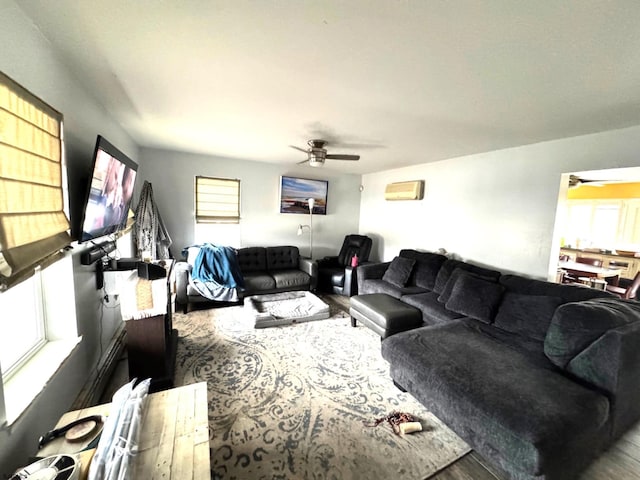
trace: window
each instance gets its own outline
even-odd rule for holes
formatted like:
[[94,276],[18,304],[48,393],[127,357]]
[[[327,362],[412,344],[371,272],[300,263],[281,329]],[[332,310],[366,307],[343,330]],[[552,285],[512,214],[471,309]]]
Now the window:
[[195,209],[196,223],[215,223],[238,224],[240,220],[240,180],[234,179],[226,179],[200,176],[196,176],[195,193]]
[[32,275],[36,266],[59,258],[60,251],[72,242],[68,234],[69,224],[65,212],[65,200],[62,146],[62,115],[4,75],[0,73],[0,290],[4,290]]
[[241,248],[240,221],[240,180],[234,179],[227,179],[197,176],[195,184],[195,242],[199,244],[207,242],[219,245],[231,246],[237,248]]
[[46,342],[45,331],[45,323],[42,299],[43,295],[40,271],[38,270],[34,276],[8,290],[0,295],[0,309],[3,313],[0,323],[0,365],[2,369],[2,379],[6,380]]
[[623,234],[622,222],[623,218],[621,214],[624,201],[599,200],[570,200],[567,205],[568,209],[567,220],[563,236],[565,245],[569,245],[577,248],[594,247],[614,249],[622,240]]
[[78,343],[75,307],[72,258],[62,250],[70,244],[65,171],[64,167],[62,115],[0,72],[0,312],[0,427],[5,421],[10,424],[18,418]]

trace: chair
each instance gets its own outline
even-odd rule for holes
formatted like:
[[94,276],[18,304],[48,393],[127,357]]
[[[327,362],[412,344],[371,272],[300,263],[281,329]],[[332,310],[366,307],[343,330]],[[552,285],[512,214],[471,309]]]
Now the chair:
[[601,259],[585,257],[577,257],[575,262],[579,263],[591,265],[595,267],[602,267],[603,263]]
[[355,270],[351,266],[352,258],[357,255],[359,264],[367,262],[372,248],[372,239],[367,236],[352,234],[346,236],[343,243],[338,256],[328,256],[318,261],[318,290],[323,292],[332,293],[348,296],[352,296],[357,294],[357,284]]
[[628,280],[623,278],[619,280],[619,286],[611,285],[607,285],[605,290],[624,299],[638,299],[638,291],[640,288],[640,272],[638,272],[633,280]]

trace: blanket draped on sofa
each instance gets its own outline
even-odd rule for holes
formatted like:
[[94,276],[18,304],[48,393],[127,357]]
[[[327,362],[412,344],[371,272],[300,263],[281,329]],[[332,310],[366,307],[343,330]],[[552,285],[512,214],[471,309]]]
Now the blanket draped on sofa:
[[183,251],[184,255],[189,249],[194,247],[198,248],[198,252],[193,262],[193,267],[189,283],[204,297],[212,300],[234,302],[238,301],[238,288],[244,288],[244,281],[238,263],[235,248],[224,246],[218,246],[208,243],[187,248]]

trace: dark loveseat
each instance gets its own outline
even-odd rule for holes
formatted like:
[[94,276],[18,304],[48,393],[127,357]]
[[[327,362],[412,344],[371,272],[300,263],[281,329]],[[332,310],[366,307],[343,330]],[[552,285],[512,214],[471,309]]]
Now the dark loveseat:
[[530,279],[515,275],[501,275],[497,271],[427,253],[404,250],[400,255],[414,260],[405,263],[400,275],[385,274],[392,263],[364,266],[358,269],[359,293],[386,293],[422,310],[424,326],[392,335],[382,342],[382,356],[389,361],[391,376],[398,385],[407,390],[481,454],[498,465],[513,479],[574,479],[584,467],[640,418],[640,303],[613,298],[603,291]]
[[[244,282],[244,288],[238,291],[239,299],[252,295],[301,290],[314,290],[317,282],[317,264],[308,258],[300,257],[299,250],[296,246],[273,246],[271,247],[251,247],[241,248],[236,251],[236,257]],[[188,260],[176,263],[176,303],[181,306],[186,314],[190,305],[199,303],[212,302],[212,300],[204,297],[191,285],[189,280],[192,270],[192,266]]]

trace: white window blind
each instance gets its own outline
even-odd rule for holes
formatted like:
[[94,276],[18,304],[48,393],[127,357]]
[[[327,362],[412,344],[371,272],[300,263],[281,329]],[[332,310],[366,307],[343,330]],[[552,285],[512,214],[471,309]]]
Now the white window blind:
[[196,223],[222,223],[235,224],[239,223],[240,217],[240,180],[236,179],[226,179],[200,176],[196,176],[195,189],[195,205]]
[[4,75],[0,73],[0,291],[32,275],[37,265],[53,261],[57,253],[71,242],[68,232],[69,224],[64,211],[64,200],[62,166],[62,115]]

